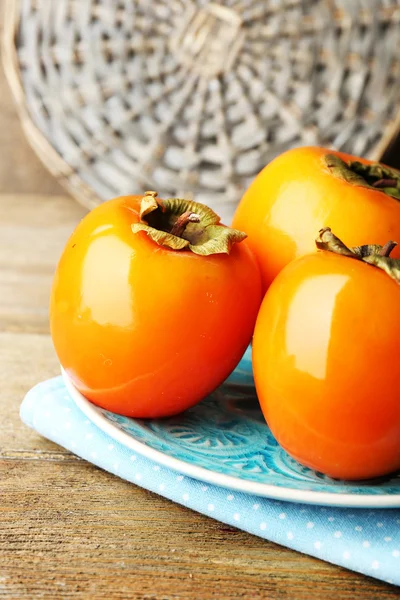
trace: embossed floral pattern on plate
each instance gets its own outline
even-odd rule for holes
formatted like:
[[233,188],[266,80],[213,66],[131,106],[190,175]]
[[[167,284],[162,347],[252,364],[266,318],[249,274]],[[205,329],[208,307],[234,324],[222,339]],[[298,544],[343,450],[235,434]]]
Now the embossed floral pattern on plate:
[[337,481],[304,467],[286,453],[277,443],[266,424],[259,407],[253,383],[250,349],[248,350],[238,367],[225,384],[199,404],[180,415],[166,419],[146,420],[133,419],[114,414],[93,406],[75,390],[65,376],[67,385],[74,399],[83,411],[101,428],[126,445],[156,461],[186,474],[224,486],[256,494],[290,500],[334,505],[371,506],[400,506],[400,474],[364,483]]

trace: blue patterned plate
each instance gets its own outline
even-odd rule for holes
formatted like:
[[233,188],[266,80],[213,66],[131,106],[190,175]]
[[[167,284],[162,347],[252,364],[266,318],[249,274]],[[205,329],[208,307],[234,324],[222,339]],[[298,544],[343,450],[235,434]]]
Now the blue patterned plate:
[[65,382],[72,397],[78,406],[94,424],[125,446],[165,466],[197,479],[231,489],[267,497],[298,502],[336,506],[371,507],[400,507],[400,474],[380,480],[360,483],[350,483],[330,479],[301,465],[287,454],[276,442],[262,416],[255,393],[253,382],[250,350],[248,350],[237,368],[224,385],[198,405],[175,417],[161,420],[138,420],[117,415],[94,406],[77,391],[63,372]]

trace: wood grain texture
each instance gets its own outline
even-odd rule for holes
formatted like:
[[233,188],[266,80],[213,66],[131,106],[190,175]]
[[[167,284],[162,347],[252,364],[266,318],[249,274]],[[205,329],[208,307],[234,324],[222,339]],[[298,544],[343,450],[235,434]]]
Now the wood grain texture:
[[52,278],[57,261],[71,231],[86,211],[70,198],[63,196],[29,195],[21,197],[14,195],[0,195],[0,330],[48,332],[48,302]]
[[28,390],[40,381],[59,374],[59,365],[51,343],[49,335],[45,335],[14,333],[0,333],[0,403],[1,407],[0,416],[0,458],[32,458],[51,459],[55,456],[70,454],[39,436],[31,430],[23,426],[19,419],[19,406],[22,399]]
[[100,599],[127,598],[250,599],[324,599],[329,593],[343,599],[394,598],[396,593],[390,587],[285,549],[212,520],[120,480],[85,463],[60,463],[56,461],[33,465],[29,460],[0,461],[0,467],[4,472],[3,483],[5,494],[0,513],[4,519],[0,534],[0,550],[2,554],[2,579],[0,593],[10,591],[8,598],[67,598],[71,597]]
[[[58,193],[58,188],[39,164],[33,168],[36,159],[21,137],[11,104],[0,94],[0,528],[0,598],[23,600],[46,599],[141,600],[308,599],[323,600],[328,596],[346,600],[384,600],[399,597],[399,589],[272,544],[203,516],[107,474],[41,437],[23,425],[19,418],[19,405],[26,391],[37,382],[57,374],[59,369],[48,332],[47,307],[52,275],[61,250],[68,236],[85,211],[74,202],[63,196],[46,196],[51,189]],[[29,191],[29,195],[1,194],[5,191]],[[5,132],[2,126],[5,118],[10,127]],[[16,145],[9,154],[10,139]]]

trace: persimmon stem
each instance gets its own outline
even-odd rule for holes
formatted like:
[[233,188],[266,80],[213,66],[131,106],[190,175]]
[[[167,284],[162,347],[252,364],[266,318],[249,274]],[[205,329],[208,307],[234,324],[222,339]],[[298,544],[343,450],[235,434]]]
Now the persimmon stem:
[[315,241],[318,249],[328,251],[341,256],[351,258],[369,264],[382,270],[398,284],[400,285],[400,259],[396,259],[389,256],[391,252],[398,243],[389,240],[384,246],[377,244],[370,244],[348,248],[337,236],[336,237],[328,226],[320,230],[317,238]]
[[324,158],[324,162],[334,176],[345,181],[351,185],[363,187],[381,192],[400,201],[400,171],[379,163],[369,163],[365,164],[359,161],[354,161],[346,162],[336,154],[327,154]]
[[247,237],[245,233],[220,224],[220,217],[210,208],[200,203],[189,200],[177,198],[158,199],[156,191],[146,191],[140,202],[140,221],[132,223],[131,228],[133,233],[145,232],[148,237],[156,244],[174,251],[185,250],[200,256],[209,256],[219,254],[229,254],[234,244],[240,243]]
[[376,188],[396,187],[397,183],[396,179],[395,179],[384,178],[379,180],[372,183],[372,186]]
[[190,211],[187,211],[180,215],[177,219],[170,231],[171,235],[178,236],[176,237],[181,237],[189,223],[200,223],[200,216]]
[[390,240],[383,246],[379,253],[380,256],[389,257],[393,249],[397,246],[397,242]]

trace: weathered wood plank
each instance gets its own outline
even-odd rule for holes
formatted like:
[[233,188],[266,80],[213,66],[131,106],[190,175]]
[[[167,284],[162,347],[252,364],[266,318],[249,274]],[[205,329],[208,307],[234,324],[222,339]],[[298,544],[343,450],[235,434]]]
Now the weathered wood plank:
[[0,195],[0,331],[17,331],[48,332],[48,308],[50,289],[56,263],[69,236],[86,211],[70,198],[63,196],[49,196],[31,195],[27,196],[9,195]]
[[[49,335],[0,333],[0,402],[1,406],[0,415],[0,457],[33,458],[47,458],[55,452],[59,453],[60,449],[49,441],[45,440],[22,424],[19,417],[19,407],[24,396],[28,390],[40,381],[59,374],[59,365]],[[66,450],[61,453],[67,454]]]
[[74,464],[40,463],[33,467],[25,461],[0,462],[4,497],[0,510],[0,541],[1,565],[0,596],[22,600],[40,597],[48,598],[135,599],[152,598],[219,599],[308,599],[323,600],[330,594],[342,599],[369,598],[390,599],[398,596],[396,589],[285,549],[212,520],[120,480],[85,463]]

